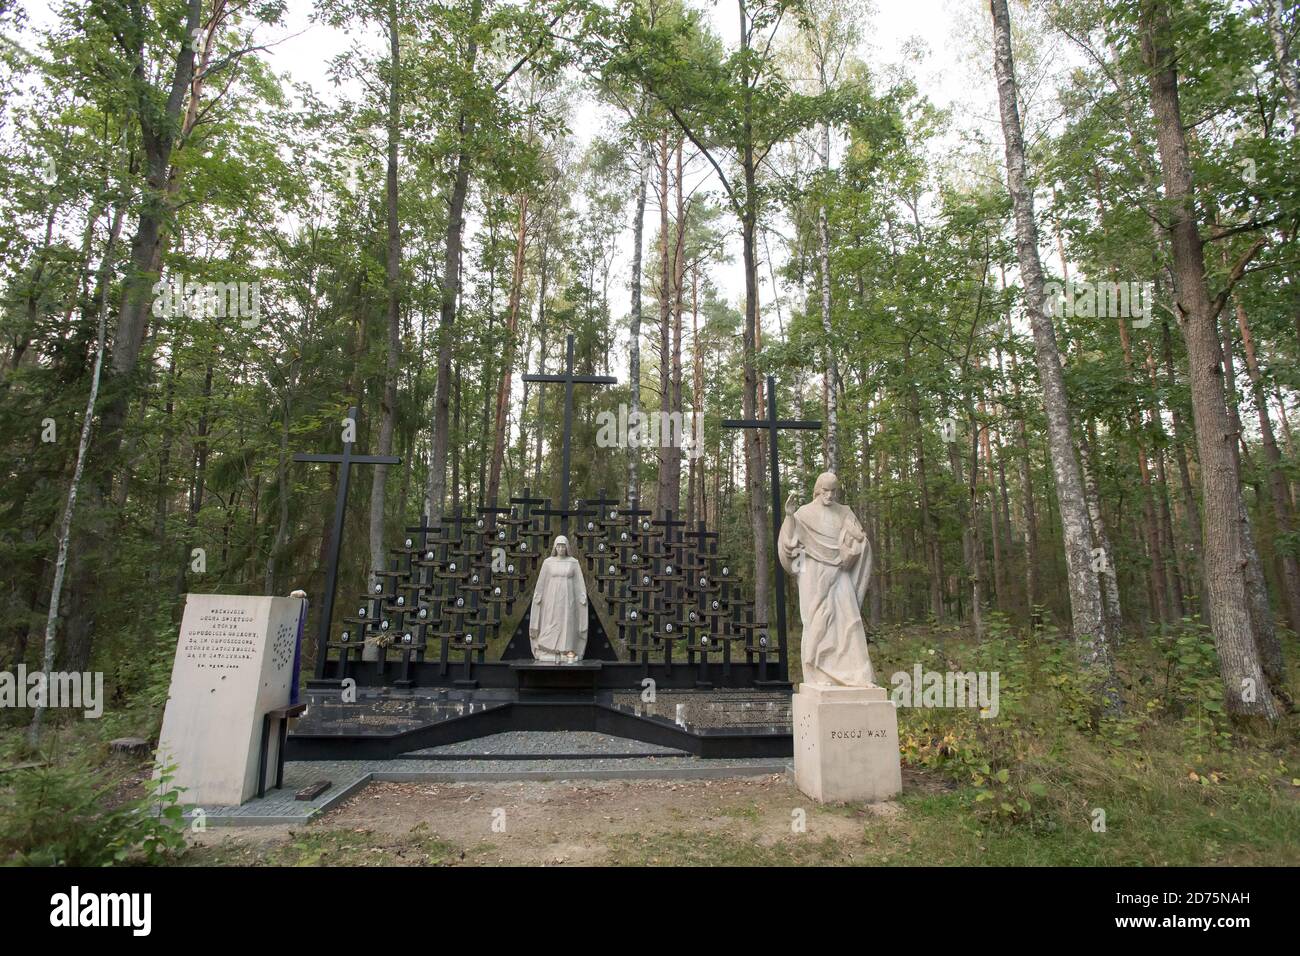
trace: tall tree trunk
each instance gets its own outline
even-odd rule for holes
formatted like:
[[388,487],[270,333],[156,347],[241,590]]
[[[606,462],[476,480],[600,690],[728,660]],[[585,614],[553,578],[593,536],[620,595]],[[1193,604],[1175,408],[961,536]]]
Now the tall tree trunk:
[[[93,437],[92,420],[102,376],[107,334],[107,295],[115,263],[127,202],[123,197],[116,204],[103,254],[97,270],[94,291],[82,309],[82,321],[94,321],[97,328],[95,358],[92,365],[90,389],[77,457],[65,504],[65,512],[54,566],[50,569],[51,595],[43,647],[43,668],[48,675],[53,666],[57,645],[58,618],[62,608],[62,583],[69,558],[72,514]],[[71,669],[81,670],[89,663],[90,645],[89,639],[95,601],[92,594],[73,592],[68,603],[68,624],[66,631]],[[95,573],[94,562],[77,550],[72,555],[72,581],[80,581]],[[22,628],[15,661],[23,660],[26,649],[26,629]],[[33,718],[32,743],[39,738],[41,717],[38,712]],[[35,605],[44,582],[37,580],[30,606]]]
[[[679,138],[676,149],[675,172],[675,235],[673,259],[673,320],[671,376],[672,388],[671,413],[676,416],[672,421],[681,420],[684,413],[682,350],[684,301],[686,211],[683,195],[683,141]],[[677,439],[668,442],[668,453],[670,462],[668,498],[675,510],[680,508],[682,445]]]
[[[640,389],[641,361],[642,290],[644,223],[650,169],[652,161],[649,143],[643,140],[640,145],[640,167],[633,224],[633,253],[632,258],[629,371],[630,401],[629,420],[636,423],[641,419],[641,393]],[[629,501],[639,497],[639,441],[630,442],[628,450],[627,496]]]
[[287,390],[282,405],[282,417],[276,479],[277,487],[278,521],[267,559],[263,583],[264,593],[269,595],[278,593],[276,588],[278,558],[288,543],[290,528],[289,489],[289,421],[290,401]]
[[1300,137],[1300,81],[1292,47],[1295,25],[1291,26],[1292,35],[1288,36],[1287,27],[1283,18],[1283,0],[1264,0],[1266,26],[1273,46],[1278,76],[1284,90],[1289,110],[1293,134]]
[[452,506],[453,512],[459,513],[461,502],[461,450],[464,442],[461,440],[463,419],[461,370],[458,366],[454,374],[454,418],[456,441],[452,447],[451,460]]
[[671,329],[673,302],[673,272],[669,240],[669,162],[670,152],[667,133],[663,133],[660,143],[659,182],[660,232],[659,236],[660,270],[658,295],[659,341],[659,405],[660,415],[659,440],[656,455],[658,462],[656,497],[656,508],[660,511],[676,507],[676,501],[671,495],[672,484],[671,477],[674,461],[665,432],[671,411],[672,385]]
[[506,440],[506,425],[515,356],[515,344],[525,270],[525,257],[527,241],[527,221],[528,197],[521,194],[517,222],[515,251],[511,285],[509,295],[505,353],[503,357],[496,398],[495,413],[495,430],[492,459],[485,502],[490,507],[497,505]]
[[207,465],[210,453],[211,415],[211,401],[214,371],[211,360],[206,366],[204,380],[200,397],[200,411],[196,428],[190,485],[190,499],[178,568],[176,590],[179,595],[187,590],[187,576],[192,560],[192,549],[195,545],[199,521],[206,494]]
[[1274,547],[1282,567],[1281,583],[1288,624],[1294,633],[1300,634],[1300,568],[1291,544],[1294,521],[1285,472],[1269,412],[1261,372],[1247,315],[1240,301],[1234,296],[1236,317],[1241,336],[1247,371],[1252,387],[1252,396],[1256,407],[1265,459],[1267,463],[1270,494],[1274,519]]
[[[1204,577],[1201,556],[1201,545],[1203,538],[1200,510],[1193,486],[1187,452],[1191,440],[1187,434],[1186,423],[1178,403],[1170,401],[1170,411],[1174,432],[1173,446],[1179,473],[1181,497],[1187,534],[1191,546],[1184,551],[1189,570],[1184,576],[1195,609],[1204,609],[1203,593]],[[1162,354],[1167,387],[1172,395],[1177,381],[1174,362],[1170,326],[1167,318],[1161,317]]]
[[1177,315],[1187,348],[1204,514],[1204,584],[1207,608],[1218,652],[1228,711],[1277,718],[1278,709],[1260,659],[1256,629],[1264,623],[1253,620],[1247,569],[1250,564],[1234,436],[1226,407],[1223,356],[1216,324],[1217,313],[1207,288],[1202,239],[1194,216],[1192,174],[1180,109],[1171,25],[1163,1],[1145,0],[1140,15],[1142,51],[1149,73],[1150,96],[1161,162],[1172,251]]
[[[452,382],[453,329],[460,292],[465,203],[469,188],[471,138],[475,123],[471,114],[463,107],[458,119],[457,151],[450,193],[444,250],[444,264],[438,327],[438,365],[434,404],[433,437],[425,499],[425,512],[432,516],[441,515],[446,499],[447,458],[450,434],[450,401]],[[471,34],[467,47],[467,72],[472,73],[477,60],[478,47],[475,35]],[[482,0],[474,0],[471,7],[470,28],[477,27],[482,12]]]
[[[924,434],[921,424],[919,401],[915,388],[910,388],[910,409],[914,434],[916,442],[917,482],[920,494],[923,547],[926,554],[929,568],[929,593],[930,613],[936,622],[940,622],[945,618],[944,597],[944,588],[945,575],[942,549],[938,539],[937,530],[931,506],[927,465],[924,443]],[[910,344],[905,349],[905,368],[910,352]]]
[[[995,604],[998,611],[1004,611],[1008,605],[1007,582],[1005,570],[1005,555],[1003,551],[1003,537],[999,507],[997,476],[993,452],[993,442],[990,435],[991,425],[985,425],[980,431],[980,443],[986,469],[993,565],[992,581],[995,591]],[[988,422],[988,414],[985,402],[982,397],[977,405],[981,421]],[[1002,488],[1005,492],[1005,480]],[[972,513],[977,513],[973,506]]]
[[[65,500],[59,535],[42,652],[42,670],[45,675],[45,686],[50,688],[57,649],[57,637],[62,587],[69,551],[72,523],[78,492],[90,446],[105,350],[107,309],[101,307],[98,312],[95,358],[88,397],[83,417],[76,462]],[[39,742],[45,710],[45,706],[36,706],[29,730],[29,742],[34,746]]]
[[[693,528],[697,520],[704,520],[703,448],[700,424],[703,390],[703,358],[699,327],[699,269],[697,261],[692,268],[692,408],[689,426],[692,440],[692,456],[689,462],[689,479],[687,516],[688,526]],[[695,445],[696,436],[701,436],[701,444]]]
[[[755,621],[767,621],[769,590],[767,507],[764,499],[763,462],[762,448],[756,429],[744,429],[745,480],[751,531],[754,540],[755,558]],[[754,215],[747,211],[742,228],[742,238],[746,291],[744,329],[742,343],[742,413],[747,420],[763,417],[758,407],[757,342],[757,274]]]
[[1005,140],[1008,185],[1015,213],[1017,251],[1025,297],[1025,304],[1034,336],[1038,369],[1048,426],[1048,437],[1056,483],[1056,498],[1061,515],[1074,637],[1085,665],[1097,670],[1098,687],[1108,711],[1119,708],[1117,684],[1106,626],[1102,594],[1097,575],[1092,569],[1094,541],[1072,429],[1071,412],[1053,323],[1045,311],[1044,284],[1032,198],[1027,175],[1012,56],[1010,26],[1006,0],[991,0],[994,35],[994,66],[997,79],[1002,127]]
[[131,64],[132,75],[141,99],[137,113],[141,127],[141,138],[145,153],[146,181],[143,201],[131,247],[130,263],[123,289],[118,325],[113,341],[110,383],[114,384],[102,416],[100,433],[115,454],[129,399],[129,388],[116,386],[115,380],[127,380],[135,372],[151,309],[153,286],[158,272],[165,235],[165,222],[169,214],[167,199],[172,154],[181,125],[181,115],[194,77],[195,55],[191,38],[200,27],[203,0],[187,0],[184,38],[175,58],[166,104],[161,115],[147,99],[151,91],[144,43],[150,29],[143,6],[132,5],[131,31],[123,38]]
[[[1291,707],[1290,697],[1282,687],[1284,679],[1281,650],[1261,559],[1254,541],[1254,533],[1244,494],[1239,494],[1243,546],[1247,559],[1245,572],[1246,588],[1255,640],[1263,670],[1279,699]],[[1233,320],[1226,308],[1223,313],[1221,346],[1224,364],[1225,397],[1231,429],[1238,439],[1233,448],[1238,476],[1258,472],[1253,465],[1241,422],[1236,384],[1234,349]],[[1254,486],[1256,501],[1265,500],[1262,490],[1256,482]]]
[[[980,519],[978,511],[979,451],[980,425],[968,403],[967,413],[970,435],[970,452],[971,468],[965,496],[958,510],[961,529],[963,558],[971,590],[970,618],[973,631],[977,639],[983,636],[984,581],[982,571],[982,539],[979,535]],[[955,484],[959,486],[964,484],[962,454],[957,441],[948,443],[950,464]]]
[[1080,430],[1080,463],[1084,480],[1085,494],[1096,545],[1101,552],[1102,561],[1094,562],[1101,567],[1097,572],[1102,593],[1106,630],[1112,637],[1118,636],[1122,627],[1122,615],[1114,557],[1114,553],[1101,503],[1101,496],[1096,477],[1096,465],[1094,451],[1097,445],[1094,425],[1090,422]]
[[[385,201],[386,213],[386,293],[387,346],[384,385],[381,402],[381,419],[377,449],[374,454],[387,456],[392,454],[395,428],[401,341],[401,244],[398,181],[400,125],[400,37],[396,0],[388,0],[388,27],[390,55],[387,112],[387,151]],[[373,589],[380,579],[376,576],[386,569],[385,533],[386,487],[389,465],[381,463],[373,466],[369,514],[369,591]],[[379,647],[367,641],[362,651],[365,659],[378,659]]]
[[[826,411],[825,446],[825,469],[834,473],[838,467],[838,397],[836,387],[839,376],[837,351],[834,344],[832,317],[830,234],[827,205],[824,199],[818,205],[818,249],[820,272],[821,318],[824,341],[824,403]],[[823,123],[821,129],[821,163],[825,190],[829,189],[831,152],[830,123]]]

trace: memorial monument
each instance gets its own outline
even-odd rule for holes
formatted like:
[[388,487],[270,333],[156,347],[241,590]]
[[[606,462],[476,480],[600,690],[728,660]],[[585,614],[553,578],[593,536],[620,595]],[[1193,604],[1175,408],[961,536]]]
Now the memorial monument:
[[793,699],[794,762],[796,785],[819,802],[885,800],[902,789],[896,710],[885,688],[875,685],[860,609],[870,581],[872,554],[865,532],[850,507],[836,501],[838,478],[828,471],[817,478],[812,501],[797,508],[794,493],[787,501],[778,540],[778,556],[783,568],[797,579],[802,627],[801,659],[805,677]]
[[567,536],[561,535],[555,538],[551,555],[543,562],[535,588],[531,604],[529,635],[534,658],[539,661],[571,662],[583,659],[587,641],[588,619],[586,590],[578,560],[569,554]]
[[267,768],[276,766],[283,733],[272,734],[266,716],[291,704],[295,690],[300,638],[307,602],[302,598],[189,593],[186,601],[158,747],[158,767],[172,766],[172,786],[183,788],[182,803],[237,807],[255,794],[264,785]]

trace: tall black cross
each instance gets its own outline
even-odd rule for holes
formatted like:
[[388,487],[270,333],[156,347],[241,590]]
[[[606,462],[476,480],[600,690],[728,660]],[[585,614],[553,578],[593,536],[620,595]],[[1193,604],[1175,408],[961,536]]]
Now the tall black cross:
[[563,375],[543,374],[527,374],[522,378],[526,382],[561,382],[565,384],[563,431],[562,477],[560,509],[561,530],[567,532],[569,504],[570,450],[572,423],[573,388],[574,384],[593,384],[600,385],[617,384],[617,378],[610,376],[574,375],[574,334],[568,334],[566,345],[566,362],[565,371]]
[[[339,463],[340,467],[323,599],[318,632],[318,646],[315,678],[320,679],[324,674],[338,572],[341,543],[350,477],[350,469],[353,464],[399,464],[401,457],[391,456],[353,455],[353,442],[350,438],[344,441],[342,454],[316,454],[298,453],[293,456],[294,461]],[[358,408],[354,406],[349,409],[346,421],[352,433],[356,430]]]
[[775,598],[782,680],[788,680],[787,635],[785,605],[785,576],[779,553],[779,542],[782,508],[779,471],[778,436],[781,429],[821,429],[821,421],[801,420],[782,420],[777,417],[775,378],[769,375],[766,380],[768,405],[768,419],[723,420],[723,428],[764,429],[769,432],[770,477],[772,500],[773,551],[775,567]]

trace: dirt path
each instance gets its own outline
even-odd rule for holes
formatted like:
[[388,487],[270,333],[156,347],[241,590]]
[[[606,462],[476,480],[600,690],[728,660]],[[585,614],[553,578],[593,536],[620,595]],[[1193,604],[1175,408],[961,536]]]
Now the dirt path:
[[[854,862],[869,850],[868,823],[886,827],[902,815],[902,806],[893,802],[864,807],[819,807],[780,776],[701,781],[512,782],[479,784],[374,783],[304,828],[216,828],[195,837],[197,863],[439,863],[457,865],[576,865],[613,863],[774,862],[812,857],[828,862]],[[924,783],[907,781],[912,790]]]

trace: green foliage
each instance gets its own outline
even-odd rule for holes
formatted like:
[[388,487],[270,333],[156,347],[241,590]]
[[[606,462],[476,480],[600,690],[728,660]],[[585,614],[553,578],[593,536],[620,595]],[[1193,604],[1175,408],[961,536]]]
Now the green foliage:
[[171,768],[165,768],[158,778],[147,782],[145,796],[116,802],[120,781],[108,780],[88,765],[73,763],[13,771],[7,792],[0,792],[0,860],[10,865],[69,866],[151,865],[172,862],[184,853],[186,846],[180,791],[171,786]]
[[[1126,688],[1122,715],[1101,717],[1087,689],[1089,678],[1070,643],[1062,641],[1050,624],[1036,633],[1009,631],[990,623],[994,635],[976,643],[967,636],[913,629],[889,629],[880,637],[879,671],[907,670],[918,660],[927,668],[998,671],[1001,679],[998,717],[984,720],[973,708],[899,707],[900,743],[904,765],[943,775],[957,786],[954,796],[978,823],[1000,834],[1061,834],[1071,830],[1091,834],[1092,810],[1106,810],[1107,832],[1145,832],[1145,814],[1187,814],[1191,799],[1208,800],[1229,818],[1252,812],[1274,821],[1288,798],[1275,792],[1292,785],[1287,755],[1294,761],[1293,730],[1233,729],[1224,716],[1214,645],[1205,627],[1190,618],[1183,626],[1153,640],[1125,636],[1117,652]],[[1235,839],[1218,830],[1216,840]]]
[[1180,627],[1162,636],[1157,645],[1165,660],[1164,693],[1153,704],[1181,720],[1191,745],[1198,747],[1227,747],[1232,739],[1223,702],[1224,690],[1219,674],[1219,661],[1212,634],[1206,626],[1195,620],[1185,620]]

